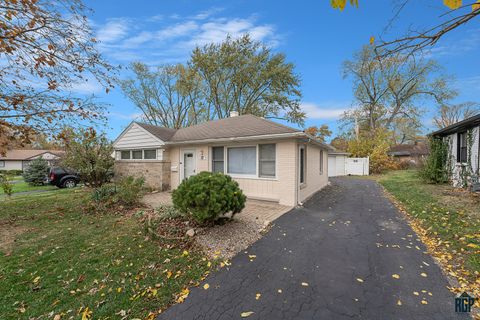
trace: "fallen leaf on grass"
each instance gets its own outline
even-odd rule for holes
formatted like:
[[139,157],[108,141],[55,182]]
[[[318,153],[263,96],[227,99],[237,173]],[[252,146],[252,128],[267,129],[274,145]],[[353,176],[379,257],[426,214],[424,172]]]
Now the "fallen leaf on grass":
[[241,317],[244,318],[251,316],[251,315],[255,313],[251,311],[247,311],[249,312],[243,312],[241,313]]

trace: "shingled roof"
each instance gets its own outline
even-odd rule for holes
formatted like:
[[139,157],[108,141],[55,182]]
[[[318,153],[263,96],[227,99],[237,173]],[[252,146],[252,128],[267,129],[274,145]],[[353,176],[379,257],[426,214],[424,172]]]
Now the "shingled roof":
[[27,160],[41,155],[46,153],[50,153],[55,155],[60,156],[64,153],[64,151],[52,150],[42,150],[20,149],[13,149],[11,150],[7,150],[7,151],[4,157],[0,155],[0,160]]
[[139,122],[135,122],[143,128],[156,137],[165,142],[170,140],[177,130],[175,129],[163,127],[158,126]]
[[168,144],[186,143],[190,142],[194,143],[206,140],[215,140],[263,136],[282,135],[282,134],[303,136],[312,140],[330,150],[331,147],[314,139],[306,134],[301,130],[293,128],[259,117],[248,114],[246,115],[237,116],[209,121],[193,126],[177,129],[168,128],[137,122],[136,123],[153,135]]
[[172,142],[197,141],[197,140],[216,139],[255,136],[302,132],[300,131],[278,123],[248,114],[246,115],[231,117],[207,122],[177,130],[170,140]]

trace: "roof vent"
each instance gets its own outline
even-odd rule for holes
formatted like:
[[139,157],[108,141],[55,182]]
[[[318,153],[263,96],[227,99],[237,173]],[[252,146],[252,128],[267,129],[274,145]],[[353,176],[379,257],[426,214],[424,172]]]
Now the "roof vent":
[[237,111],[231,111],[230,113],[230,117],[235,117],[239,116],[239,112]]

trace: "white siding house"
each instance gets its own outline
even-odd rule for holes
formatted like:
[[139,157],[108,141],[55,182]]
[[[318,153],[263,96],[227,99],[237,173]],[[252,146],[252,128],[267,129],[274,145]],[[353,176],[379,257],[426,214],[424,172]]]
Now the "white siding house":
[[470,184],[472,177],[478,177],[480,172],[480,114],[474,116],[437,131],[431,135],[435,137],[441,138],[449,144],[449,152],[450,156],[449,163],[451,167],[451,180],[453,185],[459,187],[464,187]]

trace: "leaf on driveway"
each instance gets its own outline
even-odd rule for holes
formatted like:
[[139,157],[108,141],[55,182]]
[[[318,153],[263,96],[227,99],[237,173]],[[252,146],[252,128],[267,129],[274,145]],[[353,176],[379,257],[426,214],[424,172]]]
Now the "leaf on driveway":
[[396,279],[399,279],[401,277],[397,274],[393,274],[392,277]]
[[427,274],[423,272],[420,274],[422,277],[427,277]]
[[309,284],[305,282],[302,282],[301,285],[306,287],[310,285]]
[[398,300],[397,303],[398,306],[401,306],[402,304],[401,300]]
[[419,292],[415,291],[412,293],[417,296],[419,296]]
[[277,291],[278,293],[282,293],[282,289],[278,289]]
[[255,313],[253,311],[249,311],[247,312],[243,312],[241,313],[241,317],[244,318],[251,316],[251,315]]
[[365,281],[363,279],[359,278],[355,279],[359,282],[363,283]]
[[257,293],[255,299],[258,300],[260,299],[261,295],[260,293]]
[[209,284],[207,283],[206,284],[205,283],[203,287],[205,290],[209,289]]
[[429,303],[425,300],[422,300],[421,303],[422,304],[426,305],[427,304]]

